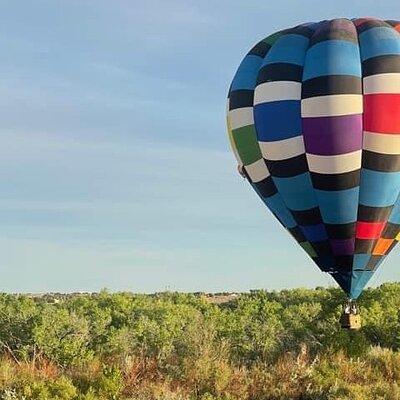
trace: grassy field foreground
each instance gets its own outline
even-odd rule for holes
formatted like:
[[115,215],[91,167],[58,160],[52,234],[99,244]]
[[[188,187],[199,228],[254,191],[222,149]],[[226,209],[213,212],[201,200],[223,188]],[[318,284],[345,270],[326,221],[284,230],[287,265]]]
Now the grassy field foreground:
[[218,400],[307,399],[311,400],[352,399],[400,399],[400,284],[391,283],[366,291],[360,300],[364,328],[358,332],[342,331],[338,324],[343,296],[339,290],[318,288],[314,290],[299,289],[276,292],[256,291],[223,301],[202,295],[165,293],[149,296],[126,293],[110,294],[105,291],[97,294],[53,295],[35,297],[0,294],[0,399],[94,400],[111,399],[170,400]]

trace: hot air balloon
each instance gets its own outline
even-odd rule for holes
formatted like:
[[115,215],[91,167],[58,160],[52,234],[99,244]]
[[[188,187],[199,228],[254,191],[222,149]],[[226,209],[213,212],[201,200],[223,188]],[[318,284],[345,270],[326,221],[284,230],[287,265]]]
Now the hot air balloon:
[[237,160],[239,169],[264,203],[321,270],[331,275],[348,297],[342,320],[343,327],[359,328],[359,316],[355,302],[371,277],[400,239],[400,21],[369,18],[354,19],[337,19],[303,24],[274,33],[258,43],[249,51],[240,64],[229,89],[227,119],[230,143]]

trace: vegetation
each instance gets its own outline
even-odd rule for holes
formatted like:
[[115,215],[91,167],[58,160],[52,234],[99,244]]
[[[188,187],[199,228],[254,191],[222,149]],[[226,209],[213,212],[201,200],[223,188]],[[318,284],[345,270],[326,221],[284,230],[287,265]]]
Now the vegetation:
[[164,400],[262,400],[277,399],[328,400],[400,399],[400,284],[391,283],[365,292],[360,300],[363,323],[362,331],[352,332],[341,330],[338,323],[344,298],[339,290],[319,288],[312,290],[300,289],[275,292],[255,291],[237,296],[222,296],[226,301],[200,294],[163,293],[150,296],[125,293],[110,294],[106,291],[97,294],[49,295],[39,297],[0,294],[0,398],[6,400],[16,399],[87,400],[117,399]]

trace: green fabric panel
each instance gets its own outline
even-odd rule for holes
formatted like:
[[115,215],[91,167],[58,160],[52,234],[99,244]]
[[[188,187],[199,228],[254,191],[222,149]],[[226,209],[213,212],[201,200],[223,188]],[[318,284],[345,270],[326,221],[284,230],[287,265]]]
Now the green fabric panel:
[[244,165],[248,165],[253,163],[262,158],[262,156],[257,139],[255,130],[254,125],[250,125],[233,130],[232,133],[233,139],[238,153]]
[[264,39],[263,38],[263,42],[267,43],[272,46],[279,37],[282,36],[283,32],[277,32],[269,36]]
[[[236,146],[233,136],[232,130],[229,127],[228,129],[228,136],[231,148],[234,153],[236,158],[240,158],[238,156],[238,152]],[[240,162],[239,160],[236,161]]]
[[301,246],[307,253],[310,257],[317,257],[317,255],[310,242],[303,242],[298,244],[302,245]]

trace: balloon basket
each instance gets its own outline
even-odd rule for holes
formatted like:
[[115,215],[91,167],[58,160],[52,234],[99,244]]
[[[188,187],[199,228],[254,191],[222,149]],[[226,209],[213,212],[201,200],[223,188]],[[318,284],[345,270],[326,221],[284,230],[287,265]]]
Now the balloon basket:
[[342,314],[340,320],[341,326],[343,329],[354,330],[359,330],[361,327],[361,315],[360,315],[356,304],[354,300],[349,300],[345,306]]
[[361,329],[361,317],[358,313],[357,315],[351,314],[342,314],[340,321],[342,329],[357,330]]

